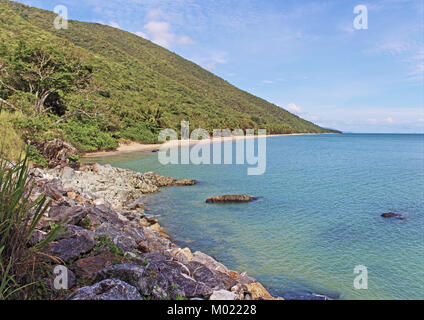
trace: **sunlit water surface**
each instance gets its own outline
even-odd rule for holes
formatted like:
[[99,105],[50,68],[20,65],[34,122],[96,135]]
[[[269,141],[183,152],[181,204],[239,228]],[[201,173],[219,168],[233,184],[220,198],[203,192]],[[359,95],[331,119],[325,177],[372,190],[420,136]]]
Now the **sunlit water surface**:
[[[343,134],[339,135],[291,136],[267,138],[267,170],[263,176],[247,176],[247,166],[239,165],[160,165],[157,153],[138,153],[95,159],[99,162],[143,172],[154,171],[167,176],[196,179],[200,183],[192,187],[175,187],[145,198],[150,214],[159,217],[160,222],[177,244],[207,253],[234,270],[245,271],[262,282],[272,293],[289,298],[305,298],[312,292],[347,299],[424,299],[424,135],[413,135]],[[204,203],[207,197],[223,194],[249,194],[259,197],[258,201],[247,204],[212,205]],[[362,264],[368,268],[368,290],[354,289],[354,267]],[[379,215],[389,211],[399,212],[407,216],[406,220],[383,219]]]

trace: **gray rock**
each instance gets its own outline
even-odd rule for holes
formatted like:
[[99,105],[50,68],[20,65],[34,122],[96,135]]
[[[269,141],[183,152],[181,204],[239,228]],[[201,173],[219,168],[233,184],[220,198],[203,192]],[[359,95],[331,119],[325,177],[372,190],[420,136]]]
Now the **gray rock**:
[[63,181],[67,181],[72,180],[72,179],[74,175],[74,171],[73,169],[69,167],[65,167],[62,172],[61,177],[61,178]]
[[130,285],[129,284],[118,279],[106,279],[92,286],[80,288],[69,296],[67,300],[143,300],[142,297],[135,287]]
[[33,246],[37,244],[43,240],[47,237],[47,233],[37,229],[35,229],[31,236],[29,243],[32,247]]
[[47,253],[57,257],[64,261],[64,262],[68,262],[77,258],[82,254],[88,253],[93,249],[94,245],[94,240],[91,234],[87,231],[79,231],[75,236],[68,235],[63,239],[49,246]]
[[58,235],[55,241],[57,241],[65,239],[70,239],[72,238],[84,236],[89,237],[94,240],[94,233],[93,231],[89,231],[79,226],[73,225],[66,225],[64,226],[65,230],[62,234]]
[[49,213],[51,220],[57,223],[63,223],[67,224],[78,225],[87,215],[89,211],[87,208],[82,207],[78,206],[76,207],[72,207],[64,205],[55,205],[50,208]]
[[230,300],[234,300],[236,299],[236,295],[232,292],[225,290],[217,290],[219,291],[214,291],[209,300],[216,300],[223,301]]
[[222,264],[216,261],[216,260],[209,256],[199,251],[196,251],[193,255],[193,261],[198,262],[204,265],[213,271],[218,271],[223,273],[227,273],[228,269]]
[[257,199],[258,198],[247,195],[222,195],[224,196],[219,196],[208,198],[205,203],[236,203],[251,202],[257,200]]
[[121,227],[113,225],[109,223],[103,223],[95,232],[96,237],[102,236],[106,236],[116,245],[125,252],[127,251],[131,251],[137,248],[137,241],[142,241],[146,239],[142,231],[131,227]]
[[257,280],[255,278],[248,276],[249,275],[245,272],[244,272],[240,274],[238,280],[241,284],[245,285],[250,284],[257,282]]
[[218,278],[216,274],[204,265],[200,263],[192,261],[187,264],[187,266],[189,270],[191,275],[195,280],[203,283],[208,286],[214,290],[223,289],[224,287],[224,283]]
[[114,277],[121,279],[136,287],[143,296],[150,296],[158,300],[167,299],[174,299],[178,296],[183,296],[189,298],[199,297],[200,298],[209,297],[212,293],[211,288],[202,283],[197,281],[188,275],[186,269],[178,262],[170,260],[167,257],[156,254],[151,254],[142,257],[146,258],[146,266],[126,264],[112,266],[101,271],[98,274],[99,279]]
[[88,215],[91,217],[96,217],[101,223],[108,222],[112,224],[120,226],[121,225],[123,225],[123,221],[119,218],[118,214],[112,209],[111,208],[104,205],[101,205],[97,207],[90,207]]
[[149,296],[153,288],[151,286],[148,282],[148,277],[145,271],[145,267],[139,265],[127,264],[120,264],[118,265],[114,265],[99,271],[97,275],[97,279],[114,278],[119,279],[128,283],[137,288],[142,295]]
[[148,252],[152,251],[152,252],[156,251],[162,254],[166,254],[168,250],[172,249],[172,242],[165,238],[164,238],[158,233],[149,229],[150,228],[143,228],[143,231],[146,237],[146,241],[140,241],[139,246],[142,246],[147,249],[144,251]]

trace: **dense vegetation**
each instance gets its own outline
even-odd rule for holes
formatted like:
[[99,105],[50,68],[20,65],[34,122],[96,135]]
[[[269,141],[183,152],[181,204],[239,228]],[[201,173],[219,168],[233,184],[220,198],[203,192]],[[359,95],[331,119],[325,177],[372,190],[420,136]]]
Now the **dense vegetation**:
[[25,141],[30,140],[37,147],[47,139],[60,138],[70,142],[81,151],[90,151],[116,148],[120,139],[151,143],[156,142],[157,132],[162,128],[179,129],[181,120],[189,120],[192,127],[201,127],[211,131],[215,128],[245,129],[250,128],[265,128],[270,133],[330,132],[246,92],[240,90],[209,72],[169,51],[133,34],[99,24],[69,21],[68,30],[56,30],[53,25],[56,14],[5,0],[0,0],[0,110],[0,123],[7,123],[9,136],[19,135]]

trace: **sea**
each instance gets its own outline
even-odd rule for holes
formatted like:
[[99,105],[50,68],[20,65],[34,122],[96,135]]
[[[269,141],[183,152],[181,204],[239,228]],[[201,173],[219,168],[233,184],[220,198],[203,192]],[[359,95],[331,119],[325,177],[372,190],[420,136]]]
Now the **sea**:
[[[199,182],[196,186],[167,188],[156,194],[145,196],[144,200],[148,208],[147,214],[156,217],[175,243],[212,256],[229,268],[240,272],[245,271],[264,285],[272,294],[289,299],[315,299],[324,296],[335,299],[424,299],[424,134],[326,134],[267,137],[266,142],[266,169],[263,175],[247,175],[247,169],[252,165],[244,164],[161,164],[156,153],[132,153],[92,159],[101,163],[142,172],[153,171],[166,176],[195,179]],[[258,197],[256,202],[238,204],[208,204],[204,201],[209,197],[226,194],[246,194]],[[399,213],[401,218],[384,218],[380,215],[387,212]]]

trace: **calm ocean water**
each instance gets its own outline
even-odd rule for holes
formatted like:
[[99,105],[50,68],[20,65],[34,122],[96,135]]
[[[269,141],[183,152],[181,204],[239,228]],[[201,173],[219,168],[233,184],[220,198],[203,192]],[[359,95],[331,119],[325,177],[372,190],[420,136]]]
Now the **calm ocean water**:
[[[199,185],[192,187],[169,188],[158,194],[146,197],[150,214],[158,216],[161,223],[176,243],[210,254],[233,270],[246,271],[269,288],[271,292],[288,298],[301,297],[303,293],[315,292],[345,299],[424,299],[424,135],[356,134],[338,135],[293,136],[267,138],[267,172],[262,176],[246,176],[246,166],[234,165],[177,165],[161,166],[155,153],[133,154],[96,159],[100,162],[138,171],[153,171],[178,178],[190,178],[199,180]],[[248,194],[260,197],[258,201],[248,204],[212,205],[204,203],[207,197],[223,194]],[[356,290],[353,285],[356,265],[365,265],[368,270],[368,290]],[[406,220],[385,220],[379,216],[388,211],[400,212],[407,216]]]

